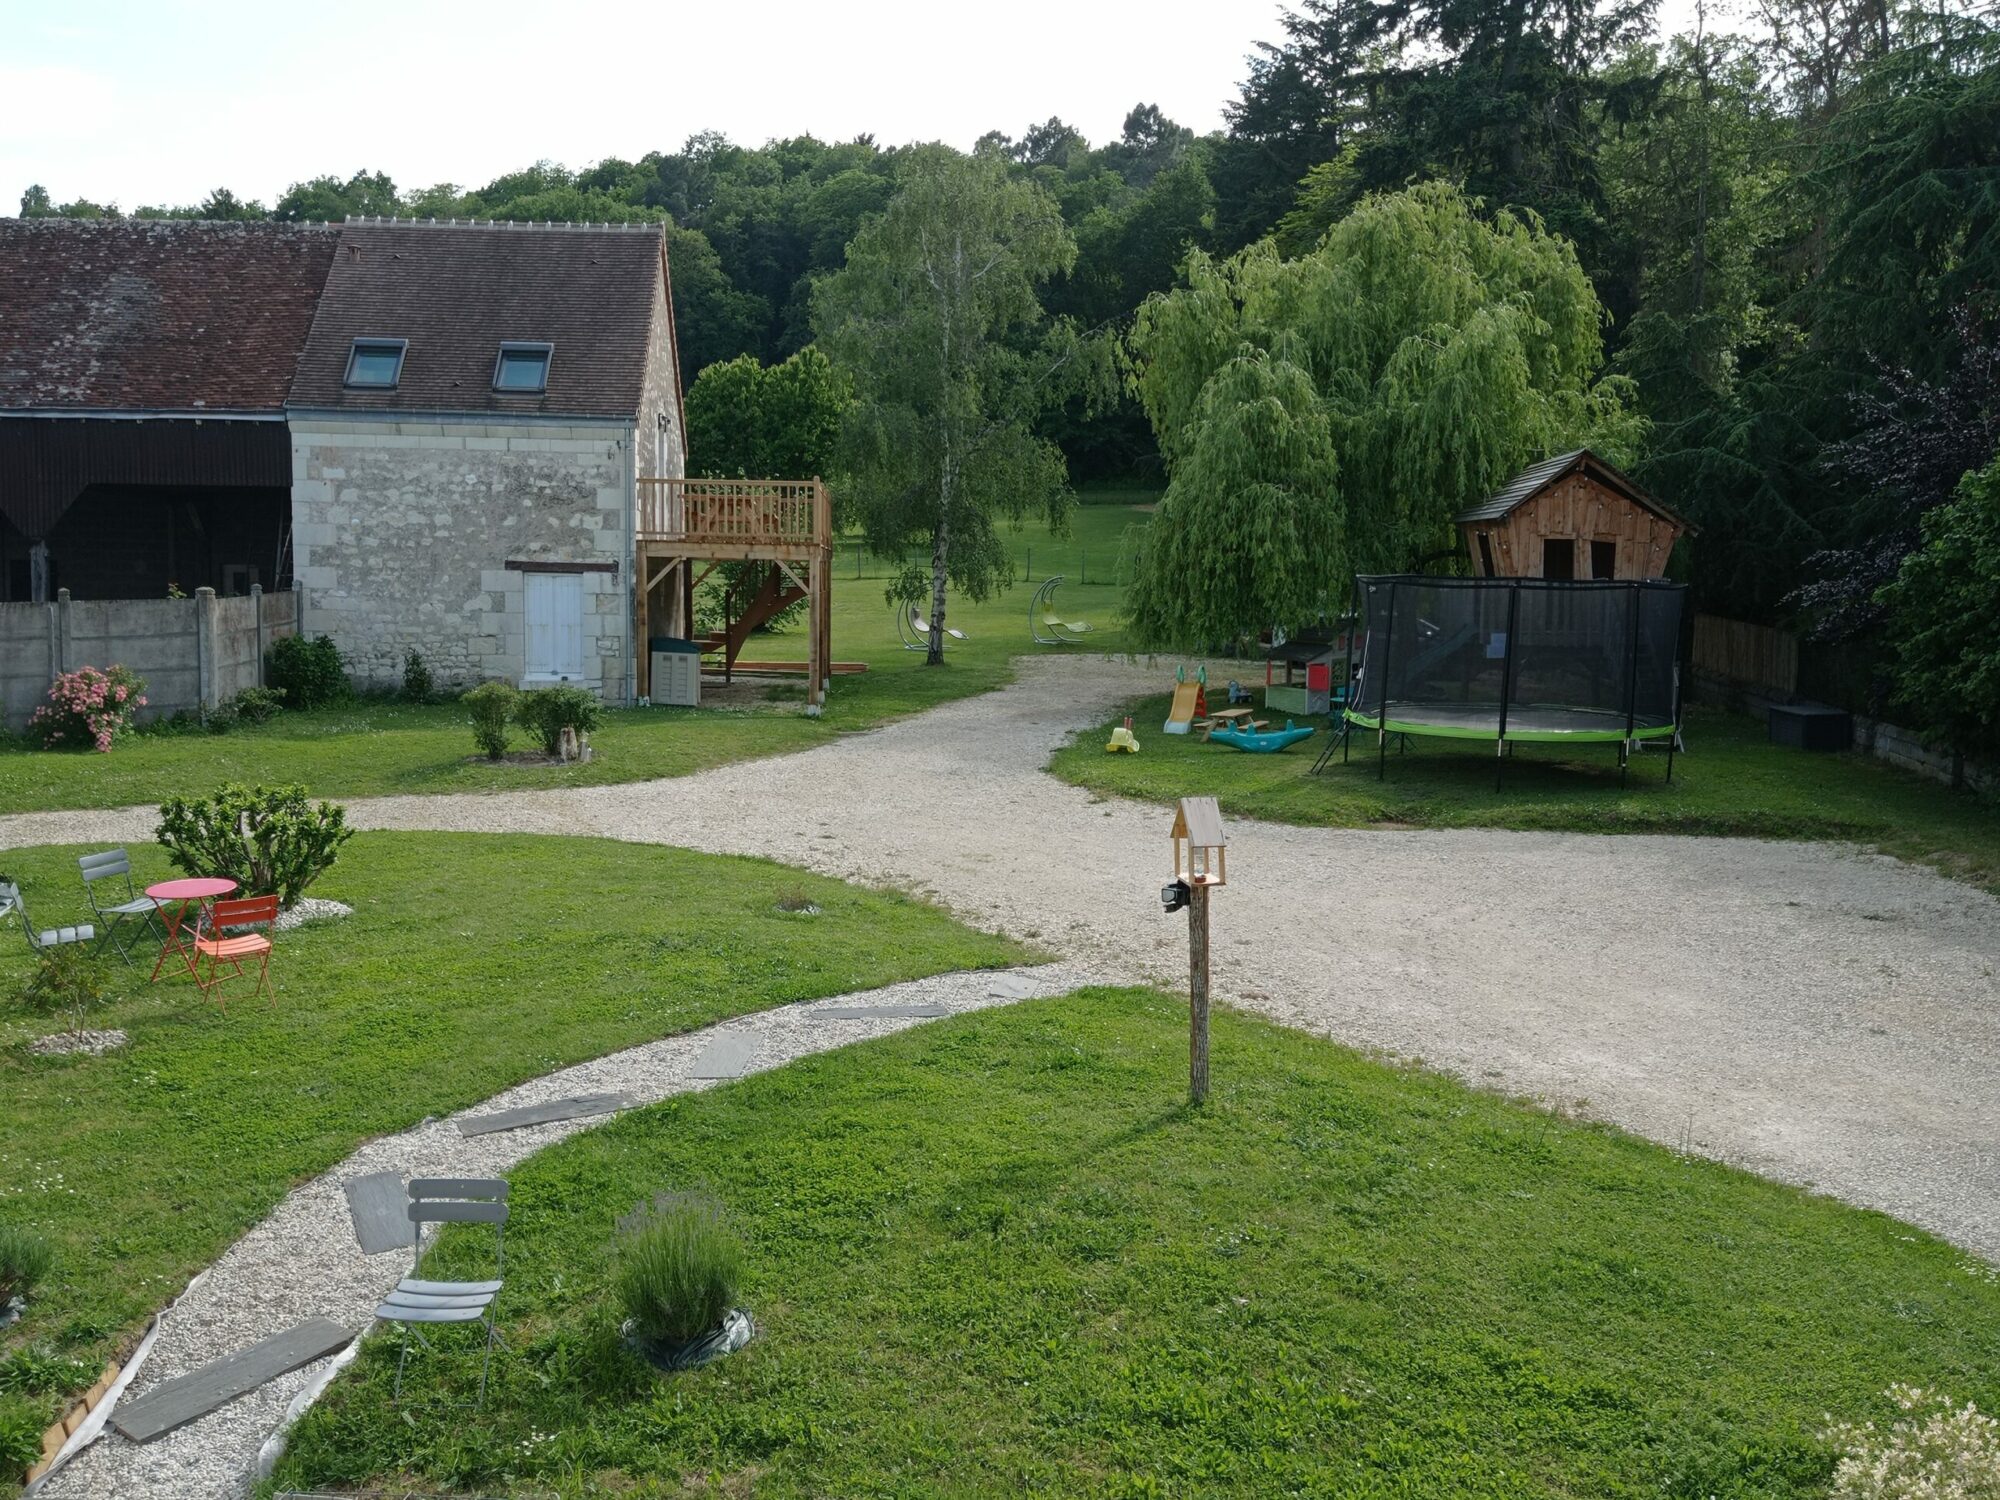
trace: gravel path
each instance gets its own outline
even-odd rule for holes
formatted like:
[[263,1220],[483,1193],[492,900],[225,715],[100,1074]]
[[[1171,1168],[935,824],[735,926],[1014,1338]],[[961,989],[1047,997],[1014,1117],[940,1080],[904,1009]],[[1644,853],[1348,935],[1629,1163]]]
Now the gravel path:
[[[410,1267],[408,1250],[364,1256],[356,1244],[342,1183],[369,1172],[394,1171],[407,1176],[498,1176],[529,1155],[578,1130],[603,1123],[603,1117],[462,1137],[452,1116],[367,1144],[334,1170],[293,1191],[264,1222],[236,1243],[165,1317],[151,1353],[123,1400],[315,1315],[358,1329],[367,1326],[374,1305]],[[717,1033],[747,1036],[757,1049],[750,1071],[770,1069],[804,1056],[925,1023],[908,1017],[829,1019],[818,1014],[834,1006],[935,1004],[957,1013],[1068,990],[1090,981],[1075,966],[1049,965],[1022,971],[957,973],[761,1012],[558,1071],[471,1107],[467,1115],[581,1095],[620,1092],[636,1105],[714,1086],[690,1075],[695,1061]],[[281,1378],[142,1448],[108,1431],[35,1491],[39,1500],[202,1500],[244,1495],[251,1487],[260,1447],[281,1422],[287,1407],[330,1363],[323,1359]]]
[[[2000,901],[1930,871],[1842,845],[1465,830],[1410,832],[1303,829],[1234,821],[1229,886],[1214,902],[1217,994],[1310,1031],[1419,1059],[1492,1087],[1561,1101],[1649,1136],[1895,1213],[2000,1260]],[[837,876],[928,891],[970,923],[1031,939],[1110,976],[1184,983],[1184,927],[1158,913],[1168,815],[1057,783],[1040,769],[1073,729],[1100,722],[1119,701],[1161,687],[1164,673],[1081,656],[1024,660],[1016,685],[794,756],[730,766],[683,779],[577,790],[355,802],[350,821],[364,827],[580,833],[774,857]],[[0,843],[147,837],[149,811],[0,819]]]

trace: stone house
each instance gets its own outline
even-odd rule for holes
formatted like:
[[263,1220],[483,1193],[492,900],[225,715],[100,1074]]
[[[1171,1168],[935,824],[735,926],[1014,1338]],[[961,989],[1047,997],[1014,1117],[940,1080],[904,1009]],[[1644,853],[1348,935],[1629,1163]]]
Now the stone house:
[[23,296],[0,298],[0,601],[160,597],[205,586],[224,594],[296,587],[302,630],[333,637],[360,683],[396,682],[406,651],[420,651],[442,681],[580,682],[619,704],[635,694],[635,529],[639,479],[684,473],[683,414],[667,261],[661,228],[355,220],[339,226],[175,223],[80,223],[0,220],[0,264],[22,269]]

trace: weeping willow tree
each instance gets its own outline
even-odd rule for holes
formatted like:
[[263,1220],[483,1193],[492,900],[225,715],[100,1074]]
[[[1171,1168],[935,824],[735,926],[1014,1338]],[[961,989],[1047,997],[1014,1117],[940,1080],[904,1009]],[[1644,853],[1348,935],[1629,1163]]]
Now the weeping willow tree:
[[1131,374],[1168,466],[1169,487],[1142,544],[1126,609],[1136,635],[1155,646],[1186,649],[1219,646],[1273,626],[1294,629],[1343,606],[1352,572],[1409,569],[1452,551],[1451,516],[1538,458],[1584,445],[1621,464],[1633,461],[1643,428],[1628,380],[1603,375],[1602,310],[1571,246],[1530,218],[1491,216],[1448,184],[1432,183],[1367,199],[1330,228],[1314,252],[1288,261],[1269,240],[1225,260],[1191,255],[1185,285],[1143,305],[1130,338]]

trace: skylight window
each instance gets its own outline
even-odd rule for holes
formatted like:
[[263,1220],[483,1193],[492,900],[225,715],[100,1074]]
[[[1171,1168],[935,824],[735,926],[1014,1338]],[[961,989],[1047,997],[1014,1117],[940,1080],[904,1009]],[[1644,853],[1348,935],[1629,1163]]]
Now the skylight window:
[[393,389],[399,384],[400,372],[407,346],[407,340],[357,338],[352,345],[344,383],[351,388],[374,389]]
[[546,390],[553,346],[547,343],[507,342],[500,345],[493,381],[495,391],[518,393],[538,393]]

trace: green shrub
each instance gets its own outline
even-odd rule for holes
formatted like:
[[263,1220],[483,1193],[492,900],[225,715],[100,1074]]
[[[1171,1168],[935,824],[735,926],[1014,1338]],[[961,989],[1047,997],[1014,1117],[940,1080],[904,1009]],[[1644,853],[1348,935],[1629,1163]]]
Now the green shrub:
[[516,722],[535,737],[549,756],[559,755],[563,728],[570,728],[583,735],[597,728],[601,720],[601,707],[595,695],[585,689],[566,684],[530,690],[521,694],[514,710]]
[[700,1197],[663,1197],[622,1221],[614,1278],[616,1297],[638,1336],[658,1344],[684,1343],[716,1329],[735,1302],[742,1258],[741,1242],[716,1203]]
[[0,1482],[7,1482],[10,1476],[17,1476],[40,1457],[41,1435],[47,1419],[39,1404],[19,1396],[0,1395]]
[[436,695],[434,676],[420,652],[412,648],[406,654],[403,667],[402,690],[404,698],[415,704],[425,704],[431,702]]
[[89,1010],[103,1001],[105,994],[101,967],[79,942],[44,950],[17,993],[21,1007],[39,1016],[64,1015],[72,1031],[81,1030]]
[[[251,687],[218,704],[193,721],[194,725],[211,734],[225,734],[244,723],[259,724],[267,721],[280,710],[283,693],[276,690]],[[174,727],[160,732],[170,733],[179,732]],[[174,720],[182,719],[184,714],[175,714]]]
[[510,684],[492,680],[463,694],[460,701],[469,710],[475,744],[489,759],[498,760],[506,753],[508,727],[513,718],[521,695]]
[[162,806],[157,840],[185,875],[235,879],[243,895],[277,894],[285,907],[294,904],[309,886],[336,861],[339,846],[351,837],[342,805],[326,802],[310,803],[302,786],[248,787],[232,782],[206,798],[169,798]]
[[248,687],[239,692],[227,702],[237,718],[244,722],[260,724],[268,721],[281,711],[285,695],[283,689]]
[[341,656],[329,637],[322,635],[309,640],[302,636],[285,637],[273,642],[266,654],[266,684],[282,694],[285,702],[298,709],[312,709],[343,700],[352,694]]
[[62,1393],[89,1387],[98,1370],[87,1362],[60,1355],[46,1349],[21,1347],[0,1358],[0,1392],[33,1393]]
[[48,1273],[53,1266],[54,1254],[46,1240],[27,1229],[0,1223],[0,1308],[17,1298],[25,1299],[29,1293]]
[[1895,682],[1900,708],[1927,739],[1967,756],[2000,753],[2000,627],[1996,627],[1993,603],[2000,586],[2000,456],[1984,469],[1965,474],[1952,500],[1927,512],[1921,520],[1923,545],[1903,560],[1898,577],[1877,596],[1890,610],[1897,659]]

